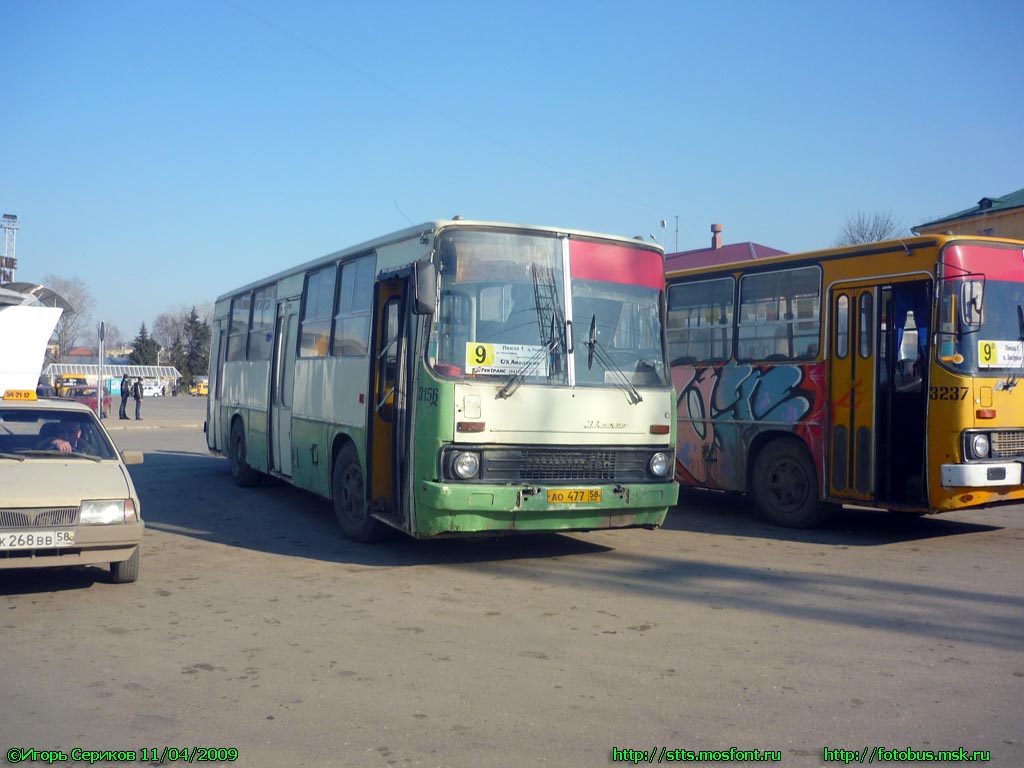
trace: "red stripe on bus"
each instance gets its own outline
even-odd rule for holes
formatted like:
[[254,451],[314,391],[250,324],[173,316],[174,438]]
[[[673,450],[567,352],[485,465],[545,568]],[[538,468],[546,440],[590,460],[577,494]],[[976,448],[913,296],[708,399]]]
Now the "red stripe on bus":
[[571,240],[569,245],[570,253],[570,268],[573,279],[595,280],[648,287],[659,291],[664,289],[664,269],[661,254],[650,250],[576,240]]
[[[969,273],[983,273],[988,279],[1018,282],[1024,281],[1024,253],[1020,247],[996,247],[978,244],[959,244],[948,246],[943,252],[943,259],[945,263],[959,268]],[[946,278],[959,276],[956,269],[946,269],[945,274]]]

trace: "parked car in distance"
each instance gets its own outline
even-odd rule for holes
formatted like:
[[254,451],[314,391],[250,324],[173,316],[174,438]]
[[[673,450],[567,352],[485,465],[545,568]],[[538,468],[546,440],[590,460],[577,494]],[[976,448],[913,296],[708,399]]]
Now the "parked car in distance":
[[56,384],[56,390],[59,397],[67,397],[69,392],[74,388],[87,385],[87,381],[85,375],[73,374],[66,374],[58,377]]
[[0,488],[3,492],[3,512],[0,516],[0,570],[96,564],[109,564],[110,580],[117,584],[137,581],[140,567],[140,549],[144,526],[139,499],[125,464],[142,463],[141,451],[119,453],[101,422],[85,405],[69,399],[39,400],[32,390],[9,390],[0,395]]
[[143,382],[143,397],[146,398],[163,396],[163,386],[155,382]]
[[[73,387],[66,397],[72,399],[89,407],[96,413],[97,399],[97,387]],[[112,403],[112,397],[108,394],[104,394],[103,399],[103,418],[108,417],[111,411]]]

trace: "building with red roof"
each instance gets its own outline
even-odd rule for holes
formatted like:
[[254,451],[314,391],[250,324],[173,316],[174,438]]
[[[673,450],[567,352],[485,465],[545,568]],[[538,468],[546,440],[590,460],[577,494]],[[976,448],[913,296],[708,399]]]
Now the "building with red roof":
[[722,232],[723,228],[721,224],[711,224],[712,239],[710,248],[698,249],[666,254],[665,261],[666,272],[683,269],[713,266],[741,261],[758,259],[785,254],[787,252],[752,242],[746,242],[722,245]]

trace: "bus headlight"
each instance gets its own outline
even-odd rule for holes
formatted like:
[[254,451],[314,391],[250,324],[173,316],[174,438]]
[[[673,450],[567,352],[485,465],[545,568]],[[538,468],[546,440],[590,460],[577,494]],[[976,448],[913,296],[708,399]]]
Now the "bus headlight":
[[665,452],[656,452],[651,458],[649,462],[649,469],[652,474],[657,477],[664,477],[668,475],[671,469],[671,459],[669,454]]
[[480,464],[480,460],[478,454],[471,452],[462,452],[456,455],[452,463],[452,469],[455,475],[461,479],[470,479],[476,476],[478,472]]
[[978,458],[988,458],[990,446],[988,435],[983,433],[971,435],[969,442],[970,447],[973,457]]

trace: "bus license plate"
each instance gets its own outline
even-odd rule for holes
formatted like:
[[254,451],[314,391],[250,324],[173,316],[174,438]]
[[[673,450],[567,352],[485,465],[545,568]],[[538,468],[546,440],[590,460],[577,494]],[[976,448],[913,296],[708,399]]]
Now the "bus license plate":
[[28,531],[0,532],[0,551],[27,549],[54,548],[70,546],[74,544],[75,536],[75,530],[48,530],[44,531]]
[[564,489],[549,489],[547,492],[547,502],[553,504],[580,503],[600,503],[602,500],[602,489],[562,488]]

